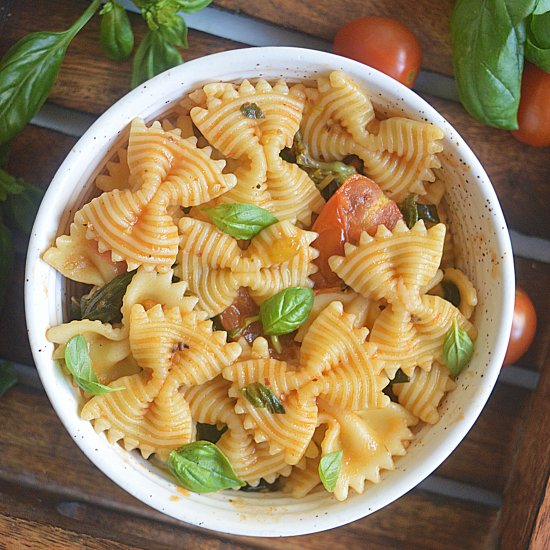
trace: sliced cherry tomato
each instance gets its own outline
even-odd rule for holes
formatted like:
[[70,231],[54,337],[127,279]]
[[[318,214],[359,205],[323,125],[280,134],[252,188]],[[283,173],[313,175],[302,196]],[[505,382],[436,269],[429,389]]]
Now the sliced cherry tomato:
[[536,311],[532,302],[526,292],[519,287],[516,287],[514,312],[510,339],[503,365],[509,365],[515,363],[518,359],[524,355],[530,346],[535,336],[537,323],[537,318]]
[[347,179],[334,195],[329,199],[311,229],[320,234],[312,245],[321,253],[315,261],[320,270],[312,276],[316,288],[325,288],[338,286],[341,280],[329,267],[328,260],[332,255],[343,255],[345,242],[357,243],[362,232],[366,231],[373,236],[379,224],[383,224],[391,230],[403,216],[395,202],[385,196],[382,190],[375,182],[360,174],[356,174]]
[[526,63],[522,78],[521,93],[518,114],[518,130],[511,131],[513,136],[520,141],[533,146],[550,146],[550,73],[546,73],[531,63]]
[[383,72],[409,87],[412,87],[419,73],[422,61],[422,49],[415,35],[401,22],[391,18],[372,16],[368,16],[353,20],[343,26],[337,33],[334,39],[333,46],[334,53],[362,62]]

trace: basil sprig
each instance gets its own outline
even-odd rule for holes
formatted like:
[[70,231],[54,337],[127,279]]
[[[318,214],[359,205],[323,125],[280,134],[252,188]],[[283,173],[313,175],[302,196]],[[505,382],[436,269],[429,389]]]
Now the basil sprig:
[[323,485],[328,492],[333,492],[336,486],[339,475],[341,470],[343,454],[343,450],[338,450],[323,456],[319,463],[318,469],[319,477]]
[[264,334],[276,336],[287,334],[294,331],[305,322],[313,306],[314,296],[312,289],[304,287],[290,287],[276,294],[261,304],[259,314],[263,329]]
[[9,362],[3,361],[5,362],[0,363],[0,397],[4,395],[7,391],[17,384],[18,380],[15,370],[14,366]]
[[80,17],[70,28],[63,32],[38,32],[27,35],[10,48],[0,62],[0,143],[8,142],[20,132],[28,122],[38,111],[46,99],[58,73],[67,48],[72,40],[93,15],[100,4],[100,0],[94,0]]
[[125,390],[125,387],[117,387],[113,388],[100,384],[93,369],[86,340],[82,335],[75,335],[66,344],[64,356],[67,369],[73,376],[76,383],[85,391],[93,395],[99,395],[115,391]]
[[247,240],[252,238],[263,229],[279,221],[271,212],[255,205],[247,204],[232,203],[230,204],[222,204],[218,206],[204,209],[211,222],[224,232],[237,239],[243,239]]
[[452,375],[457,376],[469,362],[473,354],[474,349],[474,345],[466,331],[459,326],[456,317],[445,337],[443,347],[443,352],[444,362]]
[[168,467],[177,480],[178,484],[190,491],[198,493],[209,493],[233,487],[241,487],[246,484],[238,478],[228,460],[219,448],[214,444],[208,441],[197,441],[170,452],[168,459]]
[[525,55],[527,59],[536,65],[545,72],[550,73],[550,0],[539,0],[532,14],[527,23],[527,35],[525,49]]
[[109,0],[104,5],[100,11],[101,16],[99,34],[101,48],[108,58],[117,61],[125,60],[131,54],[134,44],[134,37],[130,21],[126,11],[116,0]]
[[83,296],[80,301],[80,319],[99,320],[104,323],[111,323],[120,322],[121,318],[121,311],[124,294],[136,271],[122,273],[97,290],[90,296]]
[[436,206],[432,204],[423,204],[417,202],[418,196],[414,194],[410,194],[399,206],[399,208],[406,224],[409,229],[413,227],[420,219],[429,224],[435,224],[440,222]]
[[285,409],[281,402],[273,392],[272,390],[261,383],[257,382],[258,383],[252,383],[241,389],[241,393],[254,407],[261,408],[267,408],[268,411],[273,414],[285,414]]

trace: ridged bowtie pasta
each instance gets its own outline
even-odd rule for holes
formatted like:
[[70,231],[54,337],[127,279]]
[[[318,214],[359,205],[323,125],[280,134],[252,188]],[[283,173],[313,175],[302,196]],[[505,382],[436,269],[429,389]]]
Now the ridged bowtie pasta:
[[[47,337],[56,344],[55,356],[83,390],[81,415],[112,442],[168,462],[181,485],[187,483],[176,466],[184,453],[214,452],[227,487],[283,491],[297,497],[325,488],[341,501],[381,480],[381,472],[393,469],[423,423],[437,423],[440,404],[471,355],[477,330],[471,320],[477,301],[474,285],[456,264],[451,232],[445,224],[444,181],[437,179],[443,132],[431,124],[401,117],[380,117],[365,91],[342,72],[334,71],[307,83],[266,82],[210,83],[186,96],[160,120],[148,123],[136,118],[130,125],[128,140],[107,159],[95,182],[97,194],[77,211],[66,235],[59,236],[42,258],[71,281],[92,285],[86,294],[74,297],[66,323],[49,329]],[[191,470],[195,489],[207,492],[219,488]],[[329,231],[336,254],[315,245],[320,232]],[[321,265],[330,270],[338,286],[327,286],[316,275]],[[366,195],[353,194],[358,171]],[[87,350],[75,352],[78,337],[83,337]],[[204,442],[207,438],[216,444],[216,452]]]

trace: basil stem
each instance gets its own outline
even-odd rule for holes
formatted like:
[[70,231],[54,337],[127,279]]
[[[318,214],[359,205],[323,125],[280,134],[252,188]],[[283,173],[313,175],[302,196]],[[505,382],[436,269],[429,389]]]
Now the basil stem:
[[17,384],[18,380],[13,364],[5,361],[0,364],[0,397],[4,395],[7,391]]
[[124,390],[124,387],[116,387],[114,388],[100,384],[93,369],[91,360],[88,351],[88,347],[85,338],[81,335],[75,335],[66,344],[64,356],[67,369],[73,376],[76,383],[85,391],[93,395],[99,395],[116,391]]
[[506,129],[517,129],[517,113],[519,101],[526,31],[525,17],[533,10],[534,0],[459,0],[455,5],[451,18],[451,38],[453,54],[453,66],[460,100],[468,112],[476,119],[491,126]]
[[56,78],[68,46],[72,40],[93,15],[97,9],[101,0],[94,0],[88,7],[79,19],[67,30],[63,32],[38,32],[27,35],[11,47],[0,61],[0,143],[6,143],[18,134],[37,112],[45,101]]
[[265,118],[263,112],[259,106],[255,103],[248,103],[248,102],[241,105],[240,110],[243,115],[247,118],[254,119],[260,119]]
[[460,305],[461,299],[460,292],[458,288],[454,283],[450,282],[443,282],[442,285],[443,291],[443,295],[444,299],[448,301],[458,308]]
[[473,354],[474,349],[474,345],[472,341],[465,330],[461,328],[455,318],[445,337],[443,347],[443,352],[444,362],[452,375],[457,376],[469,362]]
[[241,487],[246,484],[238,478],[228,460],[219,448],[211,442],[205,441],[197,441],[170,452],[168,459],[168,467],[180,485],[186,489],[198,493],[207,493],[234,487]]
[[130,272],[126,272],[119,275],[89,296],[83,296],[80,301],[81,319],[99,320],[104,323],[115,323],[121,321],[121,311],[124,294],[136,271],[135,270]]
[[109,59],[117,61],[125,60],[131,54],[134,44],[134,37],[130,21],[126,11],[116,0],[110,0],[105,3],[100,12],[101,17],[99,30],[100,46]]
[[272,213],[267,210],[252,204],[246,204],[232,203],[230,204],[222,204],[218,206],[210,208],[204,208],[203,210],[208,216],[211,222],[224,232],[237,239],[242,239],[247,240],[252,238],[263,229],[279,221]]
[[256,408],[267,408],[268,411],[273,414],[285,414],[285,409],[281,402],[273,392],[272,390],[259,382],[256,383],[252,383],[240,390],[242,395]]
[[261,304],[259,313],[265,335],[279,336],[292,332],[305,322],[313,306],[314,296],[312,289],[303,287],[290,287],[276,294]]
[[342,464],[343,452],[342,450],[338,450],[323,456],[319,463],[318,469],[319,477],[323,485],[328,492],[333,492],[336,486],[341,469]]
[[227,333],[229,337],[233,339],[239,337],[244,330],[251,324],[257,321],[260,319],[259,315],[253,315],[255,316],[246,317],[242,325],[234,329],[229,330]]
[[2,308],[8,288],[8,286],[14,271],[15,259],[15,253],[12,240],[11,231],[0,221],[0,309]]

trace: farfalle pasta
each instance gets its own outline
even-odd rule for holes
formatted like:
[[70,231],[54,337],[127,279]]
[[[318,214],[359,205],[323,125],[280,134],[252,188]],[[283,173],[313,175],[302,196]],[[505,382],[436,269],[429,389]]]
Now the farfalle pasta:
[[[85,294],[74,296],[68,322],[48,329],[47,338],[56,345],[55,356],[82,391],[82,415],[113,444],[165,461],[180,485],[201,492],[242,487],[246,490],[281,490],[297,498],[326,489],[341,501],[377,482],[406,452],[420,426],[439,421],[441,403],[471,356],[475,339],[476,287],[454,260],[457,256],[446,222],[445,183],[439,177],[442,130],[430,124],[402,117],[381,117],[364,89],[339,70],[306,83],[268,82],[210,83],[187,95],[160,120],[149,123],[137,118],[130,124],[127,142],[119,145],[96,178],[97,195],[77,211],[66,235],[59,235],[42,258],[69,280],[92,286]],[[178,462],[190,454],[209,453],[224,482],[218,485]],[[78,337],[86,343],[84,352],[73,344]]]

